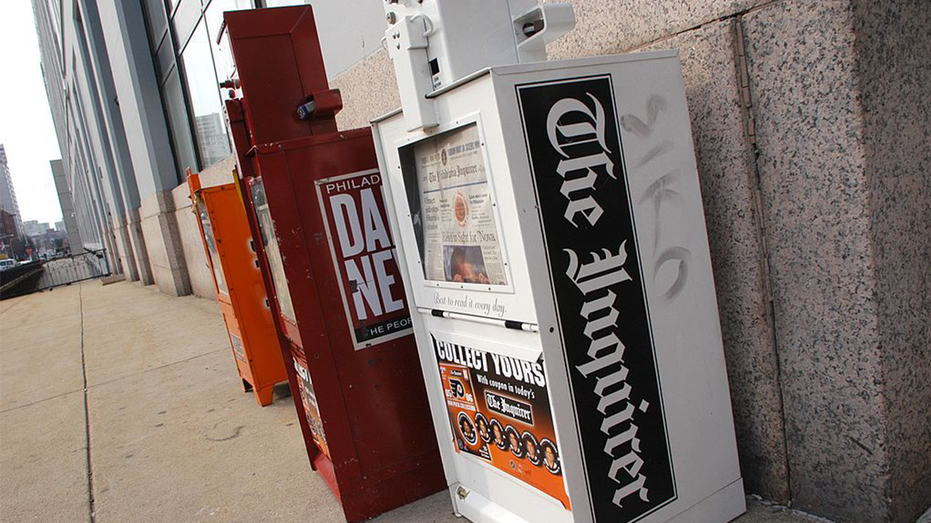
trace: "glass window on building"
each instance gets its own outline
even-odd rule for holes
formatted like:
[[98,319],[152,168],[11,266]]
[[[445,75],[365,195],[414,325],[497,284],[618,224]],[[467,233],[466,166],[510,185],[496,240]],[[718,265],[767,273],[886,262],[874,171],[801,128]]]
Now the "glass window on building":
[[234,73],[232,59],[224,43],[217,43],[222,22],[222,14],[226,11],[254,8],[258,4],[256,0],[140,0],[144,7],[152,51],[158,75],[175,157],[179,183],[184,181],[187,166],[196,173],[231,154],[231,145],[226,128],[223,109],[223,97],[219,83],[232,77]]
[[298,5],[304,5],[309,3],[309,1],[295,0],[265,0],[265,7],[278,7]]
[[186,168],[190,167],[194,171],[199,171],[192,136],[190,123],[181,80],[177,68],[173,68],[162,87],[163,101],[174,150],[176,167],[178,172],[179,183],[184,180]]
[[162,40],[156,52],[156,69],[160,84],[164,83],[165,79],[175,66],[176,62],[176,58],[172,39],[170,35],[166,35]]
[[181,55],[181,61],[187,85],[194,121],[194,131],[202,166],[207,167],[227,157],[231,151],[223,114],[219,88],[212,57],[212,48],[206,29],[206,22],[202,20],[197,26],[190,40]]
[[180,48],[184,48],[194,29],[202,17],[202,13],[203,7],[200,0],[180,0],[177,7],[171,17],[171,25]]
[[[212,0],[205,11],[205,18],[207,25],[208,34],[212,47],[216,74],[219,81],[223,82],[235,76],[233,59],[228,46],[228,39],[221,33],[224,12],[252,8],[254,3],[250,0]],[[218,41],[222,35],[222,40]]]
[[152,48],[158,48],[159,45],[167,31],[167,18],[164,0],[143,0],[144,7],[147,23],[149,27],[149,35]]

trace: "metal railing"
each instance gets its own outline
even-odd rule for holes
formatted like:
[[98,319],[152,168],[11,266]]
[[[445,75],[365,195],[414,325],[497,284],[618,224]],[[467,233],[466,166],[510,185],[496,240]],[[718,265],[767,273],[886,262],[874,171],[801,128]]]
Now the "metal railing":
[[105,249],[99,250],[87,250],[83,253],[73,255],[48,261],[43,264],[43,273],[38,283],[36,290],[43,290],[69,284],[110,275],[110,271]]

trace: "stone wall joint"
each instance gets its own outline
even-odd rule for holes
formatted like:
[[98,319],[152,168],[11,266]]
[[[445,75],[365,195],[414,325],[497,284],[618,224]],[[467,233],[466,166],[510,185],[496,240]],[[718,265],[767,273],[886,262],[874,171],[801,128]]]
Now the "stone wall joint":
[[[782,415],[784,436],[782,440],[786,458],[785,469],[789,503],[793,498],[791,476],[792,472],[788,459],[788,440],[789,436],[785,408],[785,401],[779,357],[779,341],[775,333],[775,313],[770,262],[770,250],[767,238],[766,217],[763,202],[761,172],[759,164],[759,150],[757,141],[753,99],[750,78],[743,18],[746,13],[738,13],[733,18],[735,64],[738,69],[737,74],[745,143],[751,171],[749,182],[752,191],[753,205],[756,221],[756,230],[761,251],[759,261],[761,267],[762,289],[764,294],[766,314],[772,336],[773,347],[777,355],[775,362],[778,379],[779,403]],[[769,6],[783,0],[778,0],[765,5]]]

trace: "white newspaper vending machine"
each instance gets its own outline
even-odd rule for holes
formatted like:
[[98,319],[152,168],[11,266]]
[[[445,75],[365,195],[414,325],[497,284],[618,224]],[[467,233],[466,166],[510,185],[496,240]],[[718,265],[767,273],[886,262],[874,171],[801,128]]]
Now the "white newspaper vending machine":
[[661,52],[546,62],[544,44],[574,26],[571,7],[556,4],[516,6],[527,0],[386,0],[388,27],[385,42],[395,64],[403,109],[373,122],[391,218],[439,443],[455,511],[475,522],[647,522],[712,523],[729,521],[745,511],[712,272],[686,101],[677,52]]

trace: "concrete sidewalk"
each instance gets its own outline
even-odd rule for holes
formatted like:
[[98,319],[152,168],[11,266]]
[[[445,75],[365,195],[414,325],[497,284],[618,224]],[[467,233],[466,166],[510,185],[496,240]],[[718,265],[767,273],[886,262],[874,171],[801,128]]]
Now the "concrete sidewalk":
[[[214,302],[193,297],[173,298],[128,282],[105,286],[90,282],[0,302],[0,520],[7,522],[122,522],[259,521],[345,522],[340,507],[320,478],[309,468],[294,408],[286,387],[278,388],[274,405],[258,408],[251,394],[242,394],[219,309]],[[372,520],[379,523],[465,521],[454,517],[445,492]],[[813,520],[786,510],[753,502],[740,523],[801,523]]]

